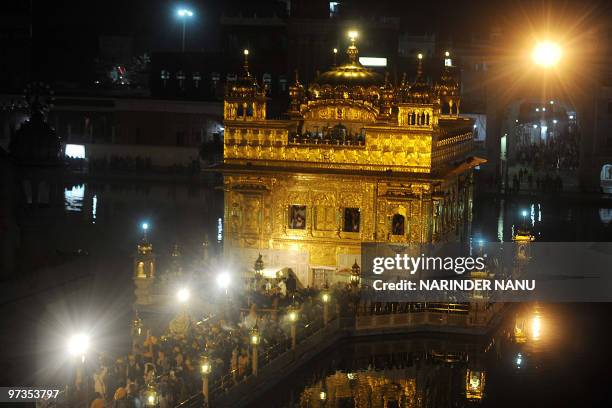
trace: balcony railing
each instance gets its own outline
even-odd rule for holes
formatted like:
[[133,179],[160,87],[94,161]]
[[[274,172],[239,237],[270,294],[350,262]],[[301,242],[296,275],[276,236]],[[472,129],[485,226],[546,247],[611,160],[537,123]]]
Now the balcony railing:
[[333,135],[330,133],[307,133],[301,134],[293,133],[289,134],[288,141],[289,144],[300,145],[321,145],[344,146],[365,146],[365,136],[360,134],[356,135]]

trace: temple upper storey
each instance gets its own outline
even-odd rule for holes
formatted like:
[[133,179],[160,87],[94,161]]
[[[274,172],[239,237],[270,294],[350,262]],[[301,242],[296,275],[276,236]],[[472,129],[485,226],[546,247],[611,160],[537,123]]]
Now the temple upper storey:
[[385,77],[359,64],[355,33],[347,50],[348,61],[319,75],[306,88],[300,81],[297,73],[289,91],[290,102],[286,120],[266,119],[266,101],[265,92],[248,70],[248,51],[245,50],[244,73],[237,81],[227,83],[225,105],[224,163],[228,165],[361,171],[436,174],[469,159],[473,148],[473,120],[459,116],[459,85],[446,63],[440,81],[433,86],[425,79],[422,62],[423,55],[419,54],[417,71],[414,81],[408,82],[405,74],[400,84],[393,84]]

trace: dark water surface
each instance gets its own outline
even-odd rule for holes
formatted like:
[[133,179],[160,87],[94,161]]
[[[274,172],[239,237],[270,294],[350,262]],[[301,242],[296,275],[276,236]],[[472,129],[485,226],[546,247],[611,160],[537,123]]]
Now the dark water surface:
[[[23,244],[19,261],[28,271],[91,268],[91,279],[72,290],[27,298],[2,306],[2,311],[15,318],[3,320],[0,335],[3,356],[0,385],[38,383],[61,378],[71,365],[64,348],[66,338],[81,327],[91,327],[96,350],[118,355],[128,349],[133,297],[131,256],[141,235],[140,224],[145,221],[150,225],[149,236],[159,257],[159,271],[163,269],[173,245],[178,242],[187,264],[201,256],[201,244],[207,236],[213,252],[222,246],[223,191],[211,185],[176,183],[95,182],[66,189],[64,207],[51,216],[29,218],[21,228]],[[559,304],[539,306],[542,327],[539,339],[516,343],[512,339],[513,320],[485,339],[458,338],[450,336],[413,336],[363,339],[341,345],[308,364],[265,396],[257,406],[283,407],[312,399],[306,406],[352,406],[383,406],[371,395],[361,401],[366,383],[384,385],[390,395],[403,386],[405,397],[401,406],[445,407],[465,405],[478,402],[486,406],[550,406],[580,406],[610,406],[609,370],[611,353],[608,345],[612,308],[609,304]],[[526,222],[532,225],[540,241],[612,241],[612,201],[585,202],[564,198],[501,199],[493,195],[475,194],[472,236],[489,241],[510,240],[514,225]],[[482,399],[466,399],[466,371],[484,373]],[[328,399],[335,382],[349,397],[335,398],[335,405],[316,398],[324,379]],[[386,398],[388,407],[398,406],[394,399]],[[524,305],[527,317],[535,305]]]

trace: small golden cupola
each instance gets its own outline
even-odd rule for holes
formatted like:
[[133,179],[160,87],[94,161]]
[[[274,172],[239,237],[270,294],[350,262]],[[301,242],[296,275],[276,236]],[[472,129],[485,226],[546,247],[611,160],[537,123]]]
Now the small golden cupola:
[[249,70],[249,49],[243,51],[244,58],[243,73],[237,80],[228,83],[226,86],[224,110],[224,120],[266,120],[266,100],[265,91],[258,83],[256,79]]
[[410,84],[407,79],[407,75],[405,71],[402,76],[402,79],[399,87],[396,94],[396,101],[401,102],[408,99],[410,95]]
[[459,84],[452,71],[452,60],[450,56],[450,51],[445,51],[444,66],[439,82],[436,86],[436,92],[440,100],[442,114],[445,114],[453,116],[459,116],[460,100],[461,102]]
[[392,108],[395,101],[395,89],[389,81],[389,73],[386,71],[385,76],[384,85],[381,87],[380,94],[381,95],[379,117],[381,119],[386,119],[391,117],[392,112]]
[[417,57],[418,61],[417,72],[415,80],[411,86],[408,95],[408,102],[417,103],[430,104],[434,102],[434,93],[432,88],[425,79],[423,65],[423,54],[419,53]]
[[417,57],[418,61],[417,72],[415,80],[407,90],[404,82],[398,96],[398,125],[405,126],[432,129],[438,125],[439,115],[439,105],[436,93],[427,82],[424,75],[423,62],[423,54],[419,53]]

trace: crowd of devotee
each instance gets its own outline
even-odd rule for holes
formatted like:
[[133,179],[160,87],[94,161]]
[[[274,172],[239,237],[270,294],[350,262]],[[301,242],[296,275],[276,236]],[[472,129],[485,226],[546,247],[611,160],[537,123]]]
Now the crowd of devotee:
[[535,191],[547,193],[557,193],[563,191],[563,179],[560,172],[573,172],[578,168],[579,160],[579,151],[577,141],[566,137],[564,138],[554,138],[545,144],[529,144],[518,146],[515,155],[515,164],[519,171],[512,171],[508,183],[508,190],[512,192],[527,191]]
[[[211,395],[226,392],[233,386],[252,374],[253,348],[250,341],[254,328],[259,333],[258,360],[260,367],[292,348],[291,325],[295,323],[296,343],[323,327],[323,307],[320,290],[309,288],[296,288],[295,278],[291,277],[282,279],[263,279],[217,314],[210,314],[197,321],[184,310],[171,322],[167,331],[160,335],[152,334],[143,328],[138,335],[134,335],[133,347],[130,354],[117,358],[101,355],[89,360],[84,374],[77,374],[73,389],[69,390],[72,400],[88,399],[90,408],[129,408],[146,406],[147,394],[151,389],[155,390],[157,400],[155,406],[162,408],[173,407],[202,392],[201,360],[204,355],[212,367],[208,378]],[[332,288],[324,289],[334,300],[331,314],[336,315],[336,309],[350,298],[350,287],[345,284],[338,284]],[[289,318],[289,313],[297,313],[297,318],[292,322]],[[184,330],[176,330],[178,325]]]
[[516,162],[522,166],[532,168],[535,172],[539,171],[572,170],[577,169],[579,162],[579,148],[577,140],[567,137],[561,138],[552,138],[547,144],[525,144],[518,147],[516,153]]
[[538,174],[527,168],[519,168],[519,170],[512,175],[512,180],[509,189],[511,192],[528,191],[536,190],[541,192],[550,193],[557,193],[563,191],[563,180],[559,174],[552,174],[547,172],[544,174]]

